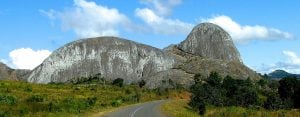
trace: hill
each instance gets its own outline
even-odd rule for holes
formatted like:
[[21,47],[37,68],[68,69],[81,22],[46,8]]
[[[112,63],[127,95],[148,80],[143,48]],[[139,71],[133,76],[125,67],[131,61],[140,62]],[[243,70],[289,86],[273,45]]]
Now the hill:
[[268,74],[269,77],[273,79],[279,79],[287,77],[293,77],[300,78],[300,74],[295,74],[289,73],[283,70],[276,70]]
[[219,72],[223,76],[230,75],[236,78],[243,79],[251,78],[252,79],[258,79],[259,77],[256,73],[243,64],[238,52],[229,34],[220,27],[214,24],[208,23],[203,23],[196,26],[187,37],[187,39],[177,45],[171,46],[163,50],[153,47],[124,39],[116,37],[101,37],[78,40],[65,45],[62,47],[54,51],[45,61],[31,72],[27,80],[28,82],[43,83],[48,83],[53,82],[58,83],[71,82],[75,82],[83,78],[100,74],[107,80],[111,81],[118,78],[124,79],[127,84],[136,83],[145,79],[147,88],[154,88],[162,86],[164,81],[171,81],[184,86],[189,86],[193,81],[193,76],[200,73],[206,76],[213,71]]

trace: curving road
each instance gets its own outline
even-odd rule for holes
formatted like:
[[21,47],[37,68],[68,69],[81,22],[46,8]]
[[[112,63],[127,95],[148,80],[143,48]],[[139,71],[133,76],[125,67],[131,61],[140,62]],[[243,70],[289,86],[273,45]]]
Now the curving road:
[[160,109],[159,109],[161,105],[162,104],[167,101],[163,100],[159,100],[161,101],[157,101],[149,102],[145,103],[136,105],[123,108],[120,109],[114,112],[108,113],[105,115],[103,116],[106,117],[166,117],[160,111]]

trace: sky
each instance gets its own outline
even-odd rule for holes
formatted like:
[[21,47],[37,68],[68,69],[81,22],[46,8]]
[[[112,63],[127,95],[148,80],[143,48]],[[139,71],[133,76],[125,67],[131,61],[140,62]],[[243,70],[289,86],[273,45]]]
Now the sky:
[[75,40],[83,38],[103,36],[116,36],[153,46],[161,49],[171,44],[177,44],[185,39],[194,26],[204,22],[208,22],[216,24],[220,26],[230,34],[241,55],[244,64],[258,72],[263,73],[268,73],[274,70],[279,69],[285,70],[292,73],[300,73],[300,29],[299,0],[291,0],[287,1],[275,0],[209,0],[54,0],[0,0],[0,61],[13,68],[24,69],[32,69],[37,66],[54,51],[60,47]]

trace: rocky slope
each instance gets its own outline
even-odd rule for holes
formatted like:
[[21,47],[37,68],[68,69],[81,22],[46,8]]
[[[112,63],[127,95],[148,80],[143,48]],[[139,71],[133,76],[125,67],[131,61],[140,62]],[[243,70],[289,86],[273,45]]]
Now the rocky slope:
[[240,55],[233,42],[229,34],[220,27],[214,24],[210,23],[204,23],[197,25],[191,32],[188,36],[187,39],[182,42],[177,47],[185,52],[195,55],[196,55],[210,59],[218,59],[228,61],[241,61]]
[[82,77],[86,77],[100,73],[109,80],[112,80],[118,78],[124,78],[126,83],[138,82],[142,78],[151,76],[160,71],[163,71],[171,68],[175,65],[176,61],[174,58],[165,53],[159,49],[127,40],[115,37],[101,37],[97,38],[83,39],[68,44],[57,50],[52,54],[39,66],[33,70],[28,79],[29,82],[41,83],[58,82],[67,82],[74,79]]
[[238,78],[245,79],[249,77],[252,79],[260,78],[257,74],[242,63],[239,53],[235,47],[231,38],[228,33],[218,26],[210,23],[204,23],[195,27],[192,32],[188,35],[187,39],[177,45],[173,45],[168,47],[163,50],[131,41],[115,37],[102,37],[79,40],[65,45],[54,52],[40,65],[33,70],[26,81],[38,83],[63,82],[70,82],[82,77],[92,76],[99,73],[108,80],[113,80],[117,78],[123,78],[126,83],[135,83],[143,79],[147,82],[146,86],[149,88],[154,88],[165,85],[162,81],[169,81],[170,78],[174,82],[187,86],[192,84],[194,74],[199,73],[206,75],[213,71],[217,71],[223,76],[230,75]]
[[25,82],[27,77],[26,75],[30,72],[29,70],[25,70],[13,69],[10,68],[4,64],[0,62],[0,80],[25,80]]

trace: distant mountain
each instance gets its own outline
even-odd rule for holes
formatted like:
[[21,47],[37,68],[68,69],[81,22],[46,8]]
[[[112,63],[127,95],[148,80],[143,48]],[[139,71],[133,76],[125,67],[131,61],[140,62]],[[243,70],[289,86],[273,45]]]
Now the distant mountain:
[[268,74],[269,77],[274,79],[278,79],[288,77],[293,77],[300,78],[300,74],[295,74],[289,73],[283,70],[276,70]]
[[3,63],[0,62],[0,80],[26,80],[27,76],[27,74],[31,71],[29,70],[13,69],[8,67],[8,66]]

